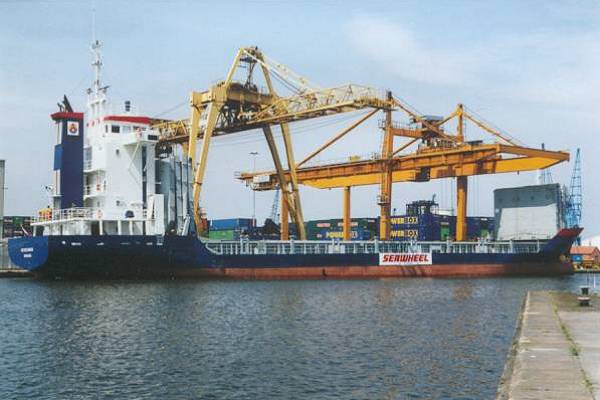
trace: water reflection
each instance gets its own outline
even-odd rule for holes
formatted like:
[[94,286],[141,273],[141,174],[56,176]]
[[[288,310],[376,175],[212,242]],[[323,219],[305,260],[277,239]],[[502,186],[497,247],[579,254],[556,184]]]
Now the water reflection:
[[530,289],[577,289],[584,277],[547,279],[412,279],[365,281],[80,283],[1,280],[0,291],[5,299],[0,306],[0,321],[3,328],[0,349],[1,398],[5,399],[40,398],[163,398],[238,399],[259,398],[316,399],[493,398],[512,336],[516,318],[524,293]]

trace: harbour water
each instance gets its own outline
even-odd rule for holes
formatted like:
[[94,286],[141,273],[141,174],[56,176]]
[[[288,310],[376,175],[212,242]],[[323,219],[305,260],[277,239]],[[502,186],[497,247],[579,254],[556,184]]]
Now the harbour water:
[[529,290],[575,290],[588,279],[584,275],[556,278],[436,279],[404,279],[361,281],[187,282],[41,282],[28,279],[0,279],[0,360],[0,398],[5,399],[126,399],[493,399],[513,336],[516,320],[524,295]]

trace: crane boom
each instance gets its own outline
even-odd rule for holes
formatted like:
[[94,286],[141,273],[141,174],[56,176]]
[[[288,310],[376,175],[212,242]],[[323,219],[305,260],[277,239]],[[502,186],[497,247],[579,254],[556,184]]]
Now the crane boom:
[[[279,182],[282,198],[297,229],[299,239],[305,239],[304,226],[296,173],[296,165],[289,127],[289,123],[355,111],[367,108],[384,109],[391,107],[391,103],[382,98],[378,91],[368,87],[351,84],[323,89],[318,87],[288,68],[265,57],[257,47],[239,49],[225,79],[203,92],[192,92],[190,97],[191,115],[190,120],[154,120],[153,128],[159,132],[159,146],[167,147],[173,144],[181,144],[187,147],[188,156],[192,165],[196,166],[196,142],[201,139],[202,144],[197,167],[194,172],[194,218],[199,221],[200,198],[211,137],[256,129],[262,129],[270,150]],[[284,143],[287,168],[283,166],[271,129],[273,125],[280,127]],[[293,93],[283,97],[275,91],[274,79],[280,82]],[[257,67],[262,73],[267,89],[260,88],[254,81]],[[244,79],[236,81],[235,76],[239,69],[246,71]],[[284,178],[286,170],[289,178]]]
[[[227,97],[230,102],[219,117],[213,133],[215,137],[254,129],[259,129],[266,125],[276,125],[350,112],[367,108],[384,109],[388,107],[388,103],[380,98],[376,90],[368,87],[347,84],[347,85],[300,94],[285,98],[274,99],[270,96],[266,95],[241,87],[231,87],[227,92]],[[153,128],[160,132],[159,143],[183,143],[189,141],[190,123],[188,119],[171,121],[167,120],[154,120]],[[198,93],[201,109],[212,101],[209,92]],[[236,116],[232,115],[232,108],[242,108],[243,105],[258,110],[254,111],[242,111]],[[204,136],[204,128],[199,133],[198,139]]]

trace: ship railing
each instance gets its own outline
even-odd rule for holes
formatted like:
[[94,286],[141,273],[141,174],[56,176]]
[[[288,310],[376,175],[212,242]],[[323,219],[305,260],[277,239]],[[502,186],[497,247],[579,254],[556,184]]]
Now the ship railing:
[[37,223],[46,222],[67,220],[82,219],[90,219],[93,217],[95,209],[91,208],[77,207],[65,209],[44,209],[39,211],[37,216],[34,216],[32,223]]
[[284,241],[268,240],[256,241],[244,239],[236,241],[227,241],[209,240],[205,242],[208,249],[215,254],[229,255],[274,254],[278,255],[301,254],[367,254],[390,253],[445,253],[467,254],[479,253],[488,254],[492,253],[507,254],[535,253],[540,251],[545,241],[516,242],[512,241],[492,242],[486,241],[466,242],[437,241],[433,242],[383,241],[374,240],[370,241],[342,241],[338,240],[320,241],[300,241],[296,240]]
[[37,216],[32,217],[32,224],[76,220],[147,220],[149,215],[148,210],[136,210],[132,216],[124,216],[120,218],[114,218],[108,215],[104,215],[104,211],[100,208],[80,207],[74,207],[66,209],[44,209],[39,211]]

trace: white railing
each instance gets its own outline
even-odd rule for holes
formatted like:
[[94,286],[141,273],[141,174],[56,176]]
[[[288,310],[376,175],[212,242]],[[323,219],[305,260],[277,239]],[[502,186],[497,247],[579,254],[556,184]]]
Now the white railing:
[[59,222],[78,220],[138,220],[148,220],[148,210],[130,210],[134,213],[132,217],[126,216],[125,212],[120,216],[116,218],[114,215],[106,215],[103,209],[97,208],[73,207],[75,208],[61,209],[44,209],[39,211],[37,216],[32,217],[32,224],[40,223]]
[[516,242],[509,241],[495,242],[454,242],[446,241],[428,242],[372,241],[340,241],[336,240],[326,241],[252,241],[245,239],[235,241],[210,241],[205,242],[208,249],[217,254],[360,254],[393,253],[406,252],[410,253],[419,252],[462,253],[497,253],[501,254],[512,253],[534,253],[539,252],[546,241]]

